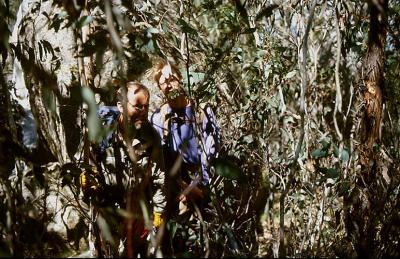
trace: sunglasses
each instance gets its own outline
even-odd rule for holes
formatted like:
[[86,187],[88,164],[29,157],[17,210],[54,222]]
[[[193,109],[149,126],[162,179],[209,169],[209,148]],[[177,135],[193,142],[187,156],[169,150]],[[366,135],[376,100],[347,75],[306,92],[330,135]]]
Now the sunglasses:
[[161,85],[165,83],[170,83],[175,81],[179,82],[179,79],[175,76],[170,74],[168,77],[164,77],[166,76],[162,74],[159,79],[159,84]]
[[146,109],[146,111],[149,107],[149,104],[142,105],[138,104],[140,105],[134,105],[128,101],[129,104],[137,111],[142,111]]

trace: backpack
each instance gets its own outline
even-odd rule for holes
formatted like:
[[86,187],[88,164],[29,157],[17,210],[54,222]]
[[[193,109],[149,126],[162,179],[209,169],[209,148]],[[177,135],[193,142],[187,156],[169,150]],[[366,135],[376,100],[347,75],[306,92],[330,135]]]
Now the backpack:
[[[119,109],[115,106],[103,106],[98,108],[97,114],[99,118],[102,122],[102,125],[110,126],[111,125],[115,122],[120,114],[120,113]],[[102,139],[99,145],[98,150],[96,156],[97,154],[98,159],[103,159],[105,152],[105,151],[109,145],[110,140],[112,139],[113,133],[114,132],[110,132],[104,139]]]
[[[169,133],[169,121],[171,117],[166,115],[168,115],[168,106],[167,104],[163,104],[160,109],[160,115],[163,121],[163,138],[165,139],[168,137]],[[200,112],[195,112],[196,128],[196,132],[198,128],[202,129],[201,128],[205,114],[205,110],[210,105],[207,103],[203,103],[199,105],[198,110]],[[196,134],[197,138],[200,134]]]

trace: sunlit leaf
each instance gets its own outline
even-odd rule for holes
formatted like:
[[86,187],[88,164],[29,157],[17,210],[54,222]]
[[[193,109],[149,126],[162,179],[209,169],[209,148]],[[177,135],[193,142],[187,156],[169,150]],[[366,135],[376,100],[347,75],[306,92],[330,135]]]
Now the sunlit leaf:
[[335,144],[334,147],[334,155],[339,158],[345,162],[347,162],[349,160],[350,156],[348,150],[346,148],[342,149],[339,153],[339,149]]
[[326,157],[328,154],[329,153],[325,150],[321,149],[317,149],[315,150],[311,153],[312,157],[317,158]]
[[292,71],[287,74],[286,74],[285,78],[288,79],[289,79],[296,75],[297,71],[295,70]]
[[252,135],[247,135],[243,137],[244,142],[248,144],[252,143],[254,140]]
[[97,105],[95,101],[95,97],[94,94],[90,88],[86,87],[81,87],[81,92],[82,98],[85,103],[87,103],[89,109],[87,117],[88,135],[90,140],[95,142],[99,142],[103,136],[103,132],[100,120],[97,115]]
[[347,150],[345,149],[343,149],[340,154],[340,159],[346,162],[347,161],[349,160],[349,154]]
[[198,7],[204,2],[201,0],[194,0],[194,4],[197,8]]
[[82,16],[78,21],[76,26],[78,27],[76,28],[81,28],[89,24],[93,21],[93,17],[89,15],[87,16]]
[[151,38],[153,34],[158,34],[159,32],[159,30],[157,28],[151,27],[147,29],[146,32],[146,37]]
[[191,83],[196,84],[203,81],[204,77],[205,77],[205,73],[196,72],[192,72],[190,73],[191,79]]

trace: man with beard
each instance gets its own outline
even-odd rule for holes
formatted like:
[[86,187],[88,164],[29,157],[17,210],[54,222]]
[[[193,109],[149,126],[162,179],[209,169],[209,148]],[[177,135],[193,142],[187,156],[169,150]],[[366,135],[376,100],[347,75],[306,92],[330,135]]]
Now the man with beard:
[[[176,233],[172,240],[173,252],[165,250],[165,253],[173,253],[178,256],[182,256],[189,252],[194,256],[200,256],[203,244],[199,243],[201,238],[197,235],[201,232],[199,228],[200,220],[205,220],[207,216],[204,209],[208,206],[210,200],[209,191],[209,184],[212,161],[217,157],[220,139],[219,130],[215,116],[209,104],[195,108],[189,97],[185,92],[182,83],[182,75],[176,66],[164,60],[158,63],[153,71],[153,79],[165,97],[166,102],[152,114],[151,121],[161,138],[167,176],[167,202],[166,217],[168,222],[172,222],[181,227]],[[189,240],[195,236],[195,241]],[[170,243],[163,248],[170,247]]]
[[[157,238],[150,232],[154,228],[159,231],[163,226],[162,221],[165,205],[164,185],[165,171],[160,139],[157,133],[148,120],[148,114],[150,94],[145,86],[136,82],[128,82],[125,89],[121,88],[117,93],[118,100],[117,107],[103,106],[98,113],[103,122],[111,131],[105,139],[98,145],[94,145],[94,157],[96,168],[91,175],[85,174],[81,175],[81,183],[84,193],[90,193],[91,201],[95,210],[92,214],[92,240],[95,245],[91,249],[96,251],[95,255],[109,257],[120,256],[135,257],[139,255],[142,257],[150,255],[150,249],[153,253],[158,250]],[[111,233],[107,235],[107,229]],[[147,245],[150,239],[151,245]]]

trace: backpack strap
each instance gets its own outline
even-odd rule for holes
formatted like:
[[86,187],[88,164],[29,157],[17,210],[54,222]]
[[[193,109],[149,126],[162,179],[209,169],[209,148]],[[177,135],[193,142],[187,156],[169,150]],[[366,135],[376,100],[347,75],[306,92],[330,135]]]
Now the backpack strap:
[[165,141],[168,137],[169,131],[169,125],[171,117],[171,116],[168,112],[168,106],[167,104],[163,104],[160,109],[160,117],[163,122],[163,138]]
[[[117,107],[115,106],[103,106],[98,109],[97,113],[98,117],[101,121],[103,127],[110,127],[116,123],[120,113]],[[113,136],[113,130],[106,135],[97,146],[96,151],[97,149],[96,156],[98,161],[100,161],[105,157],[106,149],[109,146]]]
[[202,126],[206,110],[208,108],[209,104],[207,103],[200,103],[198,107],[198,111],[196,113],[196,121],[200,127],[201,130],[202,128]]

